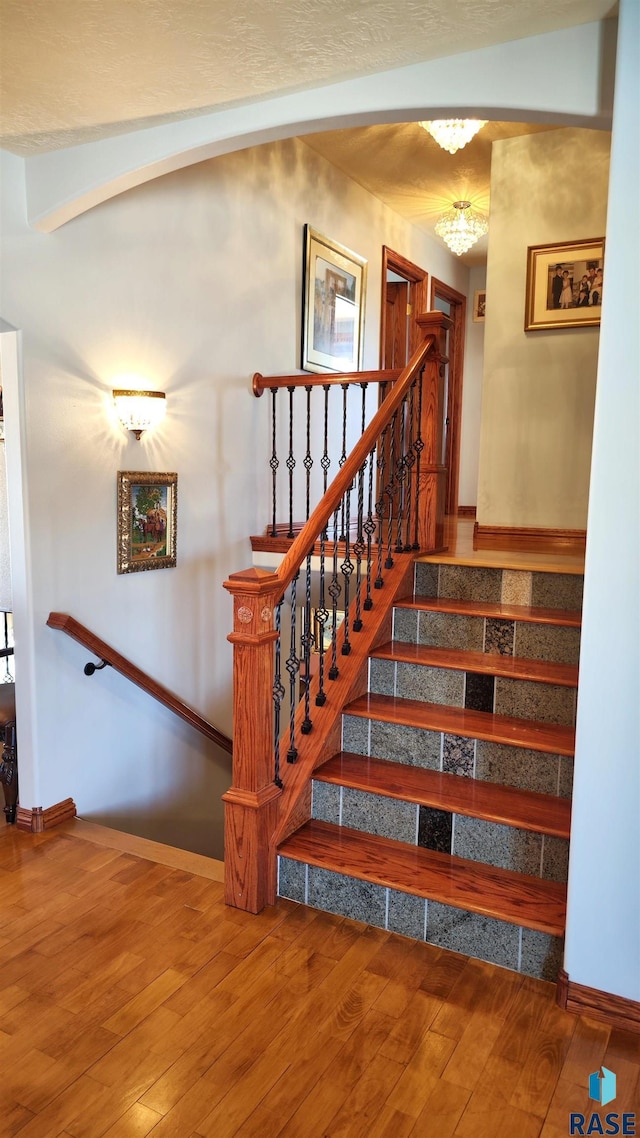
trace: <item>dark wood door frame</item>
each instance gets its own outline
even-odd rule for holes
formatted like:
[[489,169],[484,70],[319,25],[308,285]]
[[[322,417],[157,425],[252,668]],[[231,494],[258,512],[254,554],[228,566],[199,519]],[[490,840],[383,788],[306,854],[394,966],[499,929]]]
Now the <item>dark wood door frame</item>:
[[456,514],[458,506],[458,497],[462,399],[462,388],[466,318],[466,297],[450,286],[431,276],[430,309],[434,310],[437,296],[449,302],[451,306],[451,318],[454,323],[449,335],[449,378],[447,408],[446,412],[448,421],[445,463],[448,469],[448,481],[444,511],[448,514]]
[[420,314],[428,310],[428,273],[388,247],[383,245],[382,254],[381,324],[380,333],[380,366],[385,367],[384,359],[386,336],[387,310],[386,305],[386,285],[388,271],[394,272],[409,282],[409,300],[412,318],[409,327],[409,358],[422,340],[422,334],[415,318]]

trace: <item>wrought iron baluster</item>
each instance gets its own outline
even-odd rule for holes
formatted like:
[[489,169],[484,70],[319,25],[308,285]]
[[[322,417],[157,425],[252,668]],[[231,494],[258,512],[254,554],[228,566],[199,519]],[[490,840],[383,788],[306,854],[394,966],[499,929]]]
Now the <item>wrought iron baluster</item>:
[[269,464],[272,472],[272,524],[271,537],[277,536],[276,520],[277,516],[277,472],[279,465],[279,461],[277,455],[277,420],[276,397],[278,392],[278,388],[271,388],[272,400],[272,452]]
[[275,773],[274,782],[280,788],[284,787],[280,774],[280,715],[282,701],[285,695],[285,689],[282,683],[281,670],[281,613],[284,596],[275,608],[275,629],[278,635],[275,644],[275,656],[274,679],[272,694],[274,706],[274,757]]
[[305,456],[303,463],[306,473],[306,520],[308,520],[310,512],[310,482],[311,472],[313,465],[313,460],[310,449],[310,430],[311,408],[311,400],[312,386],[306,386],[306,439],[307,447]]
[[289,397],[289,452],[286,464],[289,471],[289,526],[287,537],[294,538],[293,521],[293,479],[296,462],[293,451],[294,423],[294,401],[295,386],[288,387]]
[[414,399],[416,383],[415,379],[411,386],[409,396],[408,433],[408,438],[405,458],[407,470],[407,486],[406,499],[407,505],[405,535],[405,548],[408,552],[411,548],[411,520],[413,493],[413,470],[416,460],[413,437],[414,431]]
[[391,423],[390,434],[389,480],[385,487],[385,493],[388,498],[387,541],[387,556],[385,560],[385,568],[389,569],[393,567],[394,563],[392,555],[393,515],[394,494],[395,486],[395,450],[397,423],[397,410],[393,415]]
[[328,674],[329,680],[335,680],[339,675],[339,670],[337,664],[337,645],[336,641],[337,605],[342,590],[338,577],[338,535],[340,507],[338,505],[333,518],[333,551],[332,578],[327,590],[332,600],[332,629],[331,652],[331,664]]
[[403,538],[403,527],[406,491],[407,466],[405,454],[406,448],[407,414],[408,404],[406,395],[399,410],[399,426],[400,430],[399,445],[399,454],[396,461],[396,471],[398,495],[397,502],[396,537],[395,551],[399,553],[404,551]]
[[295,743],[295,717],[297,705],[297,689],[300,663],[297,653],[296,628],[297,617],[296,604],[296,589],[299,573],[292,578],[290,595],[291,613],[290,624],[291,628],[290,637],[290,653],[285,665],[290,678],[290,713],[289,736],[289,748],[287,752],[287,763],[296,763],[298,753]]
[[[343,394],[342,431],[342,450],[339,462],[339,466],[341,469],[347,459],[346,442],[347,418],[347,402],[349,385],[345,383],[341,385]],[[343,497],[341,512],[341,526],[340,541],[345,541],[345,503]]]
[[343,655],[349,655],[351,651],[350,634],[350,591],[351,579],[354,569],[350,554],[350,514],[351,510],[350,503],[353,483],[346,492],[343,499],[345,519],[345,555],[341,565],[341,572],[344,578],[344,638],[341,651]]
[[386,452],[388,427],[385,426],[378,444],[376,463],[378,475],[378,497],[375,504],[375,508],[377,519],[377,573],[373,588],[380,590],[383,586],[382,568],[383,554],[383,533],[385,500],[384,495],[384,474],[386,463]]
[[304,695],[305,717],[301,726],[301,734],[310,734],[313,725],[310,715],[310,686],[311,680],[310,671],[311,651],[314,640],[311,624],[311,553],[306,558],[305,612],[305,619],[304,630],[301,640],[305,669],[305,690]]
[[315,617],[317,631],[316,635],[319,641],[316,647],[319,652],[319,688],[315,701],[317,706],[324,706],[327,697],[324,688],[325,664],[325,646],[324,637],[326,624],[329,618],[329,613],[325,604],[325,564],[327,531],[325,527],[320,533],[320,571],[319,594],[319,606],[316,610]]
[[417,457],[416,462],[415,516],[413,550],[420,550],[419,537],[419,505],[421,489],[421,455],[424,448],[424,443],[421,432],[422,422],[422,407],[424,367],[420,371],[418,378],[418,400],[417,423],[417,434],[414,449]]
[[366,612],[374,608],[371,592],[372,564],[373,560],[372,551],[372,540],[376,530],[376,524],[373,514],[373,474],[376,450],[375,446],[370,453],[368,461],[368,501],[367,516],[363,527],[367,537],[367,559],[366,582],[366,595],[363,607]]
[[323,494],[326,493],[327,487],[328,473],[331,463],[328,453],[328,404],[330,385],[323,385],[324,395],[324,427],[323,452],[321,460],[321,465],[323,472]]
[[[363,624],[361,614],[362,566],[362,559],[365,549],[363,529],[364,497],[364,481],[367,464],[365,460],[358,474],[358,505],[356,541],[354,545],[354,551],[356,555],[356,608],[352,628],[355,633],[361,631]],[[361,423],[361,434],[364,434],[366,418],[366,394],[368,385],[366,382],[361,384],[362,394]]]

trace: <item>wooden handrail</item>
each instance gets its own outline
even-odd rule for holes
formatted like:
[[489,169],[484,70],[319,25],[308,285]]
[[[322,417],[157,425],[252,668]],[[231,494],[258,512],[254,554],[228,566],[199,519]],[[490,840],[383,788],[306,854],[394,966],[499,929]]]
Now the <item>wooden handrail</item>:
[[259,399],[265,390],[276,388],[327,386],[349,384],[380,383],[393,382],[399,378],[402,373],[401,369],[361,371],[346,373],[301,373],[266,377],[257,371],[253,376],[252,385],[254,395]]
[[286,590],[304,560],[312,550],[317,539],[359,472],[386,426],[390,423],[394,413],[401,404],[414,380],[433,348],[437,338],[435,333],[430,333],[420,345],[407,365],[401,372],[393,389],[380,406],[349,456],[286,554],[274,575],[278,578],[282,591]]
[[105,642],[68,614],[51,611],[47,621],[48,626],[62,631],[113,667],[132,682],[164,705],[231,755],[233,749],[232,740],[212,725],[197,712],[168,689],[158,683]]

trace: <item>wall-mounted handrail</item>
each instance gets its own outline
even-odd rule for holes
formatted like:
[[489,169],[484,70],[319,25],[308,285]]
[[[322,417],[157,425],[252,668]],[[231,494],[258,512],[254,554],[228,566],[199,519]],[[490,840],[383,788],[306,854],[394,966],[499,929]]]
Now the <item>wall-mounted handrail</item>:
[[[205,719],[197,712],[168,689],[161,685],[123,656],[70,615],[57,612],[50,612],[47,622],[47,626],[64,632],[123,675],[230,754],[233,748],[232,740]],[[92,670],[99,670],[98,666]]]

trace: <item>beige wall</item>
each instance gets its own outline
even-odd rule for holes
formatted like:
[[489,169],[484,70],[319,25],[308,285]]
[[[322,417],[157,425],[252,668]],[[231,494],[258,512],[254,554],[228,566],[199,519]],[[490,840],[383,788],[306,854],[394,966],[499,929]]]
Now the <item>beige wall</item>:
[[492,158],[490,239],[487,272],[487,298],[478,493],[478,522],[486,525],[583,529],[586,525],[599,329],[593,328],[524,332],[527,246],[601,236],[605,232],[610,135],[605,132],[565,129],[494,142]]

